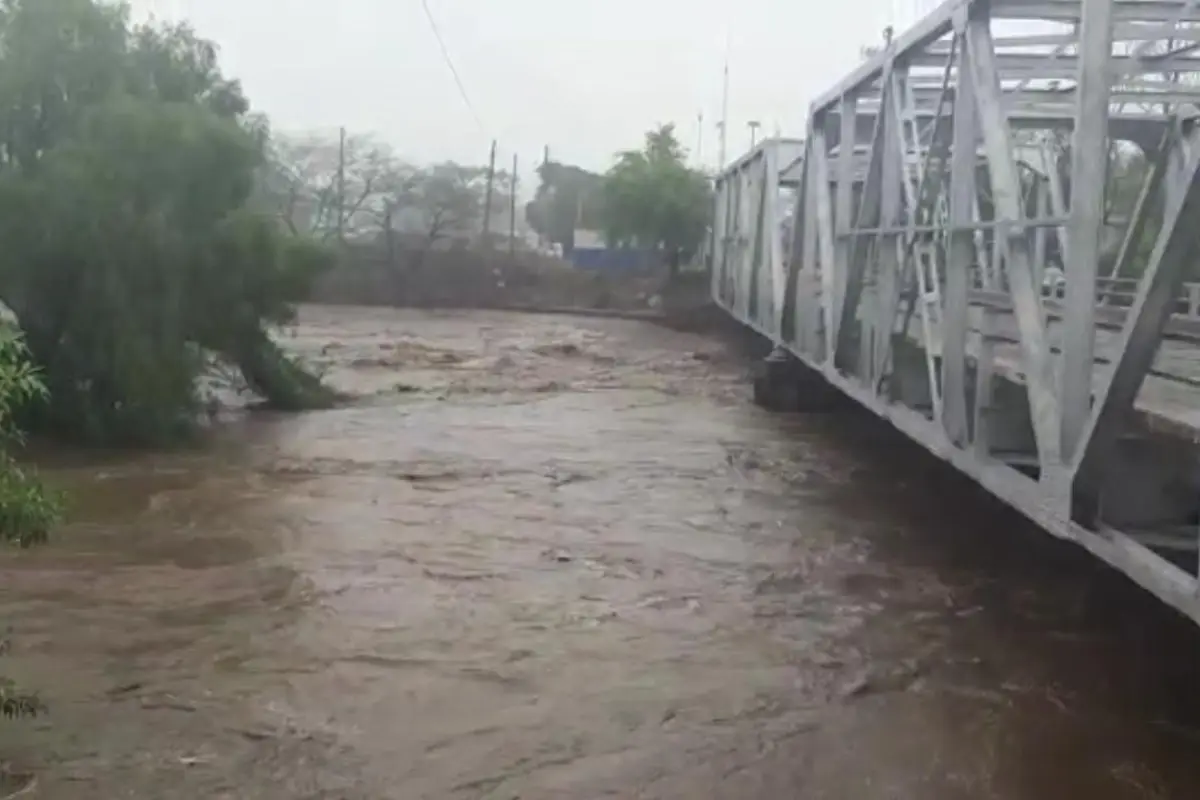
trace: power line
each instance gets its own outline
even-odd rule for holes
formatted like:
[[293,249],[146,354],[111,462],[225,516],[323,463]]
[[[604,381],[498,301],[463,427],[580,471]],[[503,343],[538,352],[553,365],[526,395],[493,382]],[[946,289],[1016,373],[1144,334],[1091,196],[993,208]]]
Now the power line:
[[481,132],[486,133],[485,127],[470,98],[455,64],[450,54],[437,22],[430,8],[427,0],[422,0],[421,4],[432,31],[438,43],[444,59],[451,73],[464,103],[474,119]]

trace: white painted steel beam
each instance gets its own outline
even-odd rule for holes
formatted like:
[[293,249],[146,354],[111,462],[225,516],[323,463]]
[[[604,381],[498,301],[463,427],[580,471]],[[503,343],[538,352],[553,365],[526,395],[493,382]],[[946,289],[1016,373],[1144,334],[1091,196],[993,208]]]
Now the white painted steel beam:
[[[943,348],[943,382],[945,401],[944,424],[948,438],[957,445],[966,446],[968,439],[968,409],[966,397],[966,343],[969,314],[968,294],[970,289],[970,274],[977,260],[974,233],[967,229],[974,219],[977,190],[977,153],[981,136],[975,97],[971,81],[959,83],[953,111],[954,128],[948,194],[949,222],[964,228],[950,235],[947,262],[944,339]],[[969,52],[959,52],[960,65],[970,58]],[[976,424],[976,437],[981,434]]]
[[[1110,526],[1103,504],[1145,376],[1169,375],[1151,364],[1163,336],[1200,343],[1200,283],[1179,298],[1185,263],[1200,261],[1193,229],[1200,216],[1200,134],[1187,132],[1200,115],[1200,2],[1190,0],[947,0],[813,102],[805,139],[765,140],[717,177],[713,235],[713,297],[733,316],[794,354],[834,386],[1056,534],[1076,542],[1200,622],[1200,582],[1135,541],[1140,531]],[[1137,143],[1154,165],[1115,223],[1108,208],[1110,144],[1125,141]],[[1137,287],[1099,277],[1137,271],[1143,238],[1157,234],[1157,246]],[[1065,293],[1044,284],[1057,270],[1065,277]],[[784,214],[788,194],[795,195],[795,218]],[[1098,350],[1097,328],[1107,337],[1103,357]]]
[[1063,351],[1061,411],[1062,454],[1069,459],[1082,433],[1091,407],[1094,371],[1096,282],[1101,252],[1101,238],[1106,210],[1107,169],[1099,169],[1097,165],[1107,165],[1109,146],[1107,131],[1111,80],[1108,76],[1112,55],[1113,4],[1106,2],[1086,4],[1080,35],[1080,57],[1077,64],[1079,93],[1071,152],[1072,197],[1067,235],[1069,251],[1067,267],[1066,312]]

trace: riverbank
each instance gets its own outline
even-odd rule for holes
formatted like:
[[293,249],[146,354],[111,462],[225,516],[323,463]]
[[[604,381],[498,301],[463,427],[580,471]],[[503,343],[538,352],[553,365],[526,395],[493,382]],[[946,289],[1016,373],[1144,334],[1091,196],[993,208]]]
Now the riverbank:
[[317,278],[309,296],[313,304],[435,309],[463,309],[602,314],[617,316],[651,315],[666,311],[677,314],[686,308],[701,308],[709,303],[709,276],[701,271],[690,271],[671,277],[665,267],[605,272],[579,269],[562,260],[524,251],[513,254],[495,252],[488,254],[469,249],[435,250],[419,255],[402,252],[389,260],[370,250],[348,248],[335,268]]

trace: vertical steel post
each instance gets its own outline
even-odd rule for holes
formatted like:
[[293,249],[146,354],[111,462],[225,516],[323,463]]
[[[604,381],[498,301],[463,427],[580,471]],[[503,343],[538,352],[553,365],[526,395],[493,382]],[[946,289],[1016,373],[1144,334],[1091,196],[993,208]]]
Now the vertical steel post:
[[[972,229],[977,194],[975,172],[978,161],[979,124],[973,84],[970,80],[962,80],[957,83],[953,109],[953,141],[951,155],[949,197],[949,215],[951,224],[957,228],[950,234],[942,331],[942,380],[944,403],[943,419],[947,436],[957,445],[966,446],[968,437],[968,419],[966,403],[966,346],[969,311],[970,271],[975,262],[976,251]],[[965,46],[960,48],[959,74],[970,74],[967,64],[970,54]]]
[[1068,227],[1069,257],[1065,271],[1067,281],[1064,322],[1062,384],[1060,401],[1062,452],[1065,461],[1070,459],[1087,424],[1092,402],[1094,364],[1096,283],[1104,218],[1108,170],[1104,168],[1109,159],[1108,120],[1112,78],[1110,74],[1114,0],[1086,0],[1081,6],[1082,20],[1079,45],[1078,97],[1072,147],[1070,215]]

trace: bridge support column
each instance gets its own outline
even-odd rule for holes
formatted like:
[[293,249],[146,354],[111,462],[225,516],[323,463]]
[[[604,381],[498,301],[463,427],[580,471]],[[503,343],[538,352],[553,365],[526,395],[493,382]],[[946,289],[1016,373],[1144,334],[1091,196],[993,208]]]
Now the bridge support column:
[[783,348],[776,348],[756,366],[753,385],[755,403],[765,409],[777,412],[821,412],[835,410],[843,401],[841,394],[818,372],[805,364]]

